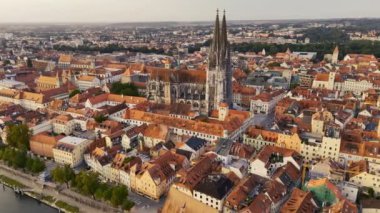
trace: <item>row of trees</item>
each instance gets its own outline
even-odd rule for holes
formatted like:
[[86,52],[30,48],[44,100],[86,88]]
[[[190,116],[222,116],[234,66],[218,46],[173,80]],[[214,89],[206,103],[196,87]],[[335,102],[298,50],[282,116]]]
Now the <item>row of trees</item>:
[[271,55],[275,54],[279,52],[285,52],[288,48],[292,51],[317,52],[317,59],[322,61],[325,54],[332,54],[334,49],[338,44],[340,53],[340,58],[349,53],[368,54],[372,54],[376,56],[376,57],[380,57],[380,41],[351,41],[342,43],[326,42],[321,43],[299,44],[279,44],[257,43],[248,43],[232,44],[232,50],[242,52],[259,52],[265,49],[267,54]]
[[36,174],[42,172],[45,168],[45,163],[41,160],[38,158],[29,156],[26,150],[19,150],[9,147],[3,147],[0,151],[0,159],[7,163],[8,166],[18,169],[23,169],[34,174]]
[[110,92],[114,94],[124,95],[131,96],[139,96],[138,89],[133,83],[126,83],[116,82],[111,85]]
[[86,172],[82,171],[75,175],[74,171],[67,165],[63,166],[57,167],[52,171],[52,177],[54,181],[63,184],[65,184],[69,187],[73,187],[77,191],[82,194],[93,197],[94,199],[103,201],[108,202],[115,207],[121,207],[126,210],[130,210],[134,205],[134,203],[128,199],[128,192],[127,188],[123,185],[118,185],[116,186],[101,182],[97,173],[91,172]]
[[55,50],[62,51],[69,51],[73,52],[77,51],[82,52],[94,52],[107,53],[111,53],[117,51],[126,51],[133,52],[148,53],[163,54],[166,52],[162,49],[143,47],[124,47],[120,45],[116,44],[109,44],[108,46],[102,47],[91,45],[83,45],[76,47],[69,46],[63,45],[56,45],[53,47]]

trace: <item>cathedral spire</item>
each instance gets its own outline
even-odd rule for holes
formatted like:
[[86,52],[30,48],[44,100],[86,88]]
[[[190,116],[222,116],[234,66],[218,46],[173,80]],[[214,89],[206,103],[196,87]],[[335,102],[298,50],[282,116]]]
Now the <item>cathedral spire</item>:
[[228,43],[227,36],[227,27],[226,20],[225,11],[224,9],[223,14],[222,25],[220,39],[220,56],[218,56],[222,59],[224,59],[226,56],[227,47]]
[[220,35],[219,10],[217,9],[214,32],[211,46],[210,51],[209,59],[209,63],[210,67],[212,67],[216,66],[218,58],[218,53],[220,49]]

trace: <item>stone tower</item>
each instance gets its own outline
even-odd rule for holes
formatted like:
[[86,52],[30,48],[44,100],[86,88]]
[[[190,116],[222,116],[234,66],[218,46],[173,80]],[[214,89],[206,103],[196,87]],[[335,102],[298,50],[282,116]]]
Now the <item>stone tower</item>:
[[336,46],[333,53],[332,57],[332,61],[330,61],[334,64],[337,64],[338,62],[339,50],[338,46]]
[[225,13],[223,14],[223,18],[222,23],[220,28],[219,15],[217,11],[214,32],[209,54],[208,63],[206,89],[206,100],[209,113],[211,110],[218,109],[219,103],[224,102],[230,107],[232,107],[232,73],[230,55],[230,48],[227,37],[227,29]]

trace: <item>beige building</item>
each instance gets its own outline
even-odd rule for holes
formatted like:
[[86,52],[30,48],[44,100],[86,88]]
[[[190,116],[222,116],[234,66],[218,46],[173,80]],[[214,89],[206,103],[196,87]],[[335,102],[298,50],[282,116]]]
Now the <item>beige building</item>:
[[321,112],[317,112],[312,115],[311,125],[311,129],[313,133],[320,134],[324,134],[325,124],[332,121],[333,123],[334,119],[334,118],[331,112],[327,111],[323,111]]
[[243,136],[243,143],[247,145],[249,145],[253,147],[257,150],[261,150],[263,147],[268,146],[272,146],[276,145],[278,138],[278,133],[276,132],[266,130],[258,129],[254,127],[250,127]]
[[75,167],[79,165],[83,161],[84,157],[84,153],[86,149],[91,142],[91,140],[75,137],[70,136],[66,136],[58,141],[57,145],[53,148],[53,154],[55,162],[66,165],[66,164],[72,166],[70,167]]
[[67,115],[61,114],[53,119],[52,126],[53,124],[53,129],[54,133],[61,134],[70,135],[73,131],[75,127],[75,121],[71,115]]
[[298,134],[296,133],[292,134],[288,134],[280,133],[282,134],[278,134],[278,138],[276,146],[293,150],[300,152],[301,150],[301,140]]
[[380,177],[376,174],[372,174],[366,171],[364,172],[362,172],[350,178],[349,181],[350,182],[357,185],[357,186],[362,187],[373,188],[376,196],[379,196],[380,194]]
[[163,142],[164,144],[169,139],[170,133],[169,127],[165,125],[161,124],[151,124],[149,125],[148,125],[143,134],[143,145],[146,147],[151,148],[158,144],[159,143]]
[[188,160],[184,156],[180,155],[167,151],[156,159],[152,161],[144,163],[142,166],[136,164],[130,168],[130,185],[132,190],[147,197],[152,199],[157,200],[164,194],[169,190],[169,188],[174,180],[177,171],[182,168],[187,168],[189,164]]
[[83,91],[88,89],[90,88],[97,87],[101,86],[101,81],[95,76],[84,75],[77,78],[76,83],[79,89]]
[[312,87],[312,88],[316,88],[332,90],[334,89],[335,76],[335,72],[331,72],[329,73],[321,73],[317,74],[313,82]]

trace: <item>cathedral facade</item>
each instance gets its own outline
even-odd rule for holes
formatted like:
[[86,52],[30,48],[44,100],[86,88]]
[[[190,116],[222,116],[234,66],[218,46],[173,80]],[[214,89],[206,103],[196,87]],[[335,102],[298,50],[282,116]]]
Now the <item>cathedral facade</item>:
[[204,115],[208,115],[212,110],[217,109],[221,102],[225,102],[232,108],[232,76],[229,45],[227,38],[227,28],[225,14],[220,27],[219,15],[217,13],[213,38],[209,53],[207,71],[193,70],[178,70],[158,68],[146,67],[146,71],[149,75],[149,79],[146,86],[147,93],[147,97],[151,102],[167,104],[176,103],[190,104],[194,110]]
[[206,96],[208,111],[210,111],[218,108],[219,103],[223,102],[227,103],[229,107],[232,107],[232,73],[230,55],[230,49],[227,37],[227,29],[225,13],[223,16],[222,25],[220,29],[219,15],[217,11],[213,38],[209,54],[207,74],[206,87]]

